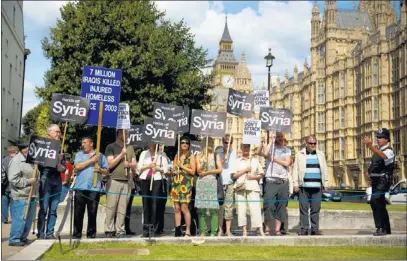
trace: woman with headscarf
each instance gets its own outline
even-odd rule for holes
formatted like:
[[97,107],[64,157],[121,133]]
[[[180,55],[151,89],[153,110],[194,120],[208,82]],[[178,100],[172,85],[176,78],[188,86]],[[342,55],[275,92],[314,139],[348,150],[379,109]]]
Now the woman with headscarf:
[[[205,236],[207,227],[206,222],[206,214],[208,210],[211,217],[211,235],[215,237],[218,226],[218,213],[219,204],[217,200],[217,177],[222,171],[222,163],[219,154],[216,154],[216,159],[214,152],[214,142],[212,138],[208,138],[208,145],[206,149],[202,151],[202,153],[197,156],[197,171],[199,175],[196,185],[195,207],[199,209],[200,220],[199,220],[201,236]],[[207,156],[206,152],[207,149]]]
[[180,153],[179,151],[180,158],[176,154],[173,164],[173,173],[172,182],[171,197],[174,203],[175,225],[175,236],[177,237],[181,236],[181,211],[184,216],[186,227],[185,236],[190,236],[191,234],[190,230],[191,224],[191,215],[189,210],[188,205],[191,200],[192,194],[192,190],[196,168],[195,157],[191,154],[190,149],[190,139],[184,135],[180,140]]

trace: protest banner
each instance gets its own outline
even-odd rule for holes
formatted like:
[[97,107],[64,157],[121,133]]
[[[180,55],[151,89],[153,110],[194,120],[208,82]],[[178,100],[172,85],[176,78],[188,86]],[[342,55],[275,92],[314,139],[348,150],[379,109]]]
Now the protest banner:
[[222,137],[225,135],[226,127],[226,112],[213,112],[209,111],[199,110],[192,109],[191,118],[190,130],[190,134],[214,137]]
[[[87,124],[92,125],[97,125],[96,155],[99,155],[100,149],[100,142],[102,126],[109,127],[116,127],[118,115],[118,107],[120,99],[121,84],[122,78],[122,71],[117,69],[112,69],[93,66],[84,66],[81,84],[81,96],[89,100],[90,100],[90,109]],[[97,172],[94,172],[94,181],[93,186],[96,187],[97,177]]]
[[257,145],[261,143],[261,122],[260,120],[248,119],[244,119],[243,139],[243,144],[252,144]]
[[242,117],[246,118],[250,118],[252,116],[254,104],[254,96],[255,95],[237,91],[231,88],[230,87],[229,91],[227,107],[227,113],[229,113],[233,115]]
[[[130,121],[130,112],[129,105],[125,103],[120,103],[119,105],[117,122],[116,129],[122,129],[124,143],[126,143],[126,130],[130,129],[131,126]],[[128,175],[128,168],[125,168],[125,173],[127,177]],[[127,154],[125,154],[125,161],[127,161]]]
[[47,167],[56,168],[58,164],[58,160],[61,143],[61,141],[37,136],[32,136],[29,143],[28,152],[26,160],[27,163],[41,165],[39,166]]
[[291,132],[293,113],[288,109],[278,109],[270,107],[261,107],[260,112],[261,128],[269,131],[280,132]]
[[142,137],[143,135],[143,125],[131,125],[130,129],[129,130],[129,134],[126,141],[127,145],[130,145],[135,147],[139,147],[143,148],[147,146],[147,143],[143,141]]
[[50,109],[50,119],[55,122],[70,122],[75,123],[82,124],[86,122],[88,118],[89,106],[89,100],[79,96],[67,95],[66,94],[54,93],[52,97]]
[[151,118],[146,118],[144,121],[144,125],[142,138],[143,142],[149,143],[149,142],[158,144],[162,144],[168,146],[175,146],[177,124],[172,121],[167,121]]
[[262,107],[268,107],[270,106],[269,95],[269,91],[265,90],[254,90],[254,111],[259,114],[261,106]]
[[202,151],[202,146],[203,146],[202,142],[198,141],[191,141],[190,146],[191,154],[195,156],[201,153]]
[[99,102],[103,102],[103,115],[102,126],[107,127],[116,127],[118,115],[118,110],[120,98],[122,75],[122,71],[117,69],[113,69],[91,66],[84,66],[81,84],[81,96],[89,100],[90,100],[90,109],[87,124],[92,125],[97,125],[98,123],[99,107],[98,109]]

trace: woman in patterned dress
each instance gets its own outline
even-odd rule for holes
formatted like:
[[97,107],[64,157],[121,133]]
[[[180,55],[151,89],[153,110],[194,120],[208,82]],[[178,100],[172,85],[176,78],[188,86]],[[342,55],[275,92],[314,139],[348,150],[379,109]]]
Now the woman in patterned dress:
[[207,148],[208,152],[206,159],[205,151],[207,150],[203,150],[201,154],[197,156],[197,170],[199,177],[196,184],[196,188],[195,207],[199,209],[200,220],[199,222],[200,226],[200,230],[201,236],[205,236],[207,227],[206,222],[206,214],[208,210],[211,217],[211,235],[214,236],[216,235],[216,230],[218,227],[218,214],[217,214],[219,206],[217,198],[217,179],[216,175],[222,173],[222,165],[220,157],[217,153],[216,158],[215,162],[214,146],[214,142],[212,138],[208,138],[208,144]]
[[191,199],[193,183],[193,178],[195,174],[196,168],[195,157],[191,154],[190,149],[190,139],[184,135],[180,140],[180,160],[178,160],[178,155],[176,155],[173,164],[173,170],[171,197],[174,203],[175,225],[176,227],[175,232],[175,236],[177,237],[181,236],[181,210],[184,216],[186,227],[185,236],[190,236],[191,215],[188,208],[188,205]]

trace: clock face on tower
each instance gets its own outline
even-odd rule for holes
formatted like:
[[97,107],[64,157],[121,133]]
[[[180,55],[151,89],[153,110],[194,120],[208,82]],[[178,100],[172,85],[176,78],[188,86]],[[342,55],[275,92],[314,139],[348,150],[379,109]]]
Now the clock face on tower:
[[222,85],[225,87],[229,88],[233,87],[233,86],[235,82],[235,80],[233,76],[231,75],[224,75],[222,78]]

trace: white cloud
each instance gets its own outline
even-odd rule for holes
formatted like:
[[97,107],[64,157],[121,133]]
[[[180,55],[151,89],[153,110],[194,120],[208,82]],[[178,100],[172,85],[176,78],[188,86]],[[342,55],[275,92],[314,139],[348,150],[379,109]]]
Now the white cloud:
[[[270,69],[273,75],[279,75],[280,79],[284,79],[284,73],[288,69],[289,76],[293,74],[294,64],[301,72],[306,56],[309,63],[310,35],[310,23],[312,3],[307,1],[290,1],[286,2],[270,1],[260,1],[258,7],[258,11],[248,7],[235,14],[228,14],[228,23],[229,31],[234,42],[234,55],[240,61],[242,51],[246,52],[246,59],[255,87],[261,87],[263,81],[267,82],[267,71],[264,58],[268,53],[268,48],[272,48],[272,52],[275,57],[274,66]],[[178,21],[183,18],[191,28],[191,32],[195,34],[197,45],[208,49],[209,54],[208,58],[215,59],[219,46],[219,41],[223,33],[225,18],[223,3],[211,2],[180,2],[156,1],[158,9],[167,11],[166,17],[173,21]]]
[[23,117],[26,113],[27,112],[33,108],[41,102],[41,100],[36,97],[34,92],[35,88],[35,86],[30,82],[26,80],[24,82],[24,94],[23,111],[22,115]]
[[50,27],[55,25],[57,18],[60,18],[60,8],[68,2],[66,1],[24,1],[23,6],[24,16],[30,19],[30,23],[32,21],[42,27]]

